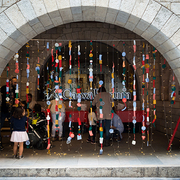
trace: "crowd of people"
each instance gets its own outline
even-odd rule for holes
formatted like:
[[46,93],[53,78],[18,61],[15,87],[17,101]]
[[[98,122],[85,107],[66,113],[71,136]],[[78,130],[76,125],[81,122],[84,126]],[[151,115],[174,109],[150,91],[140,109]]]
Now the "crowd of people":
[[[27,119],[26,108],[28,103],[25,101],[20,102],[18,108],[15,104],[15,92],[17,80],[14,76],[10,81],[10,85],[9,92],[10,96],[10,100],[7,104],[6,85],[1,87],[1,95],[2,99],[1,108],[0,133],[0,150],[3,150],[2,137],[1,133],[1,129],[3,126],[6,118],[8,119],[10,124],[11,136],[10,141],[14,143],[13,148],[14,158],[19,158],[19,159],[23,158],[23,152],[24,142],[28,141],[29,139],[28,135],[25,128]],[[110,94],[106,90],[103,86],[99,88],[98,94],[95,97],[92,103],[92,113],[89,109],[88,120],[92,127],[92,134],[89,135],[87,141],[93,144],[97,143],[96,139],[97,125],[98,122],[102,123],[102,126],[104,130],[105,134],[104,142],[104,146],[110,146],[110,136],[114,138],[119,141],[122,139],[122,132],[124,131],[124,127],[122,122],[119,116],[115,112],[115,108],[114,111],[113,118],[111,117],[112,109],[112,99]],[[48,109],[50,109],[52,121],[51,137],[54,142],[55,139],[57,129],[58,133],[59,140],[62,140],[62,135],[63,123],[65,120],[65,110],[66,108],[63,102],[58,101],[58,105],[56,100],[52,100],[50,105],[49,105]],[[32,94],[28,94],[28,102],[29,106],[28,109],[33,113],[33,117],[41,117],[38,119],[46,119],[45,114],[45,109],[42,108],[40,104],[33,100]],[[58,114],[58,124],[57,121],[57,113],[56,106],[60,107],[61,111],[59,116]],[[19,154],[18,151],[18,145],[19,147]],[[58,125],[58,129],[56,128]]]

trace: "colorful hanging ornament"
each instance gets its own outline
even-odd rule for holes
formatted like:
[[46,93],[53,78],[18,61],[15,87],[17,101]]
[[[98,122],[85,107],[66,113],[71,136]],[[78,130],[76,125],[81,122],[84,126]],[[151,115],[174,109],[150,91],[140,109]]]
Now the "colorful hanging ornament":
[[133,133],[134,139],[132,141],[132,145],[136,145],[135,132],[136,117],[136,111],[137,107],[136,100],[136,81],[135,77],[136,71],[136,64],[135,60],[136,56],[136,42],[134,39],[133,51],[134,49],[133,64],[134,72],[133,79],[134,77],[133,82],[133,121],[132,119],[133,127]]
[[92,116],[92,89],[93,75],[93,52],[92,54],[93,50],[92,41],[90,41],[90,47],[91,47],[89,56],[90,60],[89,71],[89,75],[90,89],[91,93],[90,104],[90,110],[91,116],[89,130],[89,135],[92,136],[93,136],[92,129],[92,119],[93,121]]
[[123,74],[122,72],[123,77],[122,86],[123,84],[122,92],[123,96],[122,101],[123,102],[125,106],[121,111],[123,111],[127,108],[126,101],[127,103],[126,92],[126,85],[125,87],[126,79],[126,69],[125,58],[126,54],[125,51],[125,42],[123,42],[123,50],[122,55],[123,65],[122,63],[123,70]]
[[142,115],[143,117],[141,131],[142,129],[142,140],[145,140],[146,136],[146,131],[145,133],[146,128],[145,123],[145,99],[144,95],[145,83],[145,56],[144,52],[145,44],[143,43],[142,58],[142,64],[141,68],[143,69],[143,73],[142,84],[142,109],[143,115]]
[[38,61],[35,69],[37,72],[37,90],[41,90],[39,88],[40,74],[40,69],[39,56],[39,41],[37,41],[38,51]]
[[152,123],[155,127],[156,115],[156,93],[155,82],[156,78],[155,73],[155,67],[156,55],[155,55],[157,51],[154,46],[153,48],[153,57],[154,61],[153,66],[153,107],[154,109],[153,110],[154,118],[152,122]]
[[6,67],[7,69],[7,74],[6,87],[6,103],[9,103],[10,99],[10,94],[9,93],[10,89],[9,82],[9,72],[10,70],[9,65],[8,63]]
[[146,114],[146,118],[147,132],[147,146],[149,146],[149,123],[150,125],[149,120],[149,111],[150,113],[149,100],[148,90],[149,76],[149,68],[150,66],[148,61],[149,59],[148,48],[148,44],[146,44],[146,62],[145,66],[146,72],[146,79],[145,79],[147,87],[147,101]]
[[[18,52],[17,52],[14,57],[15,62],[16,61],[15,65],[16,65],[15,73],[17,74],[16,77],[17,81],[18,80],[19,66],[18,60],[19,56]],[[19,91],[18,87],[18,83],[16,84],[15,97],[15,106],[18,107],[19,101],[18,95]]]
[[81,54],[80,49],[80,45],[78,45],[78,82],[80,79],[80,56]]
[[[71,139],[74,138],[74,134],[72,130],[71,123],[72,125],[72,115],[70,111],[69,118],[69,130],[70,128],[69,137],[67,139],[66,144],[67,144],[71,143]],[[72,45],[70,40],[69,43],[69,75],[71,75],[72,64],[71,63],[72,58],[71,51]],[[71,83],[72,85],[72,81],[70,78],[68,81],[69,86],[70,85],[69,100],[69,107],[71,111],[72,107],[72,101],[71,101],[72,99],[72,95],[71,91],[72,93],[72,88]]]
[[176,93],[175,90],[176,92],[175,81],[175,77],[173,72],[173,78],[171,88],[172,92],[171,93],[171,99],[172,97],[171,101],[171,105],[175,104]]
[[47,42],[46,49],[47,47],[47,51],[49,51],[49,42]]
[[49,124],[50,118],[50,109],[47,109],[47,114],[46,118],[47,122],[47,131],[48,139],[47,137],[48,144],[46,149],[48,150],[48,154],[50,154],[50,145],[51,147],[50,140],[50,128]]

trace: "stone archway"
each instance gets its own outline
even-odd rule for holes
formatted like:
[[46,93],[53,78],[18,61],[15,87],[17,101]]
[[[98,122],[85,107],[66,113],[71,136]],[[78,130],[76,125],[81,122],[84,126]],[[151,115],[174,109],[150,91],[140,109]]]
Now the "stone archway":
[[0,14],[0,31],[1,35],[0,44],[0,60],[1,64],[0,69],[1,73],[15,52],[19,50],[25,43],[42,32],[62,24],[73,22],[86,21],[93,21],[104,22],[123,27],[134,32],[145,39],[158,49],[158,50],[166,59],[175,73],[178,80],[180,83],[180,52],[179,45],[180,35],[179,37],[180,29],[180,18],[175,14],[154,0],[138,1],[125,0],[119,1],[108,0],[104,1],[86,0],[69,0],[65,1],[47,0],[42,1],[30,0],[21,0],[8,8]]

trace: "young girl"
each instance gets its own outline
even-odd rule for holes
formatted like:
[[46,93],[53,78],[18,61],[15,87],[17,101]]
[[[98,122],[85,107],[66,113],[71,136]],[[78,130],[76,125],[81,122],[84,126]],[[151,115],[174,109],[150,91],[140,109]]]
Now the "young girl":
[[89,125],[93,125],[92,126],[93,140],[91,141],[91,137],[90,134],[87,140],[87,142],[92,142],[90,143],[92,144],[96,144],[95,140],[96,134],[96,124],[97,118],[95,112],[95,107],[93,107],[92,110],[92,115],[89,108],[89,112],[88,116],[89,124]]
[[[25,129],[25,125],[27,118],[25,115],[25,109],[22,109],[22,107],[18,107],[16,108],[15,109],[13,115],[11,118],[11,122],[13,129],[13,130],[10,141],[15,143],[14,144],[13,148],[14,156],[12,157],[20,159],[23,158],[23,142],[29,140],[27,133]],[[18,145],[19,143],[19,156],[17,156],[17,151]]]

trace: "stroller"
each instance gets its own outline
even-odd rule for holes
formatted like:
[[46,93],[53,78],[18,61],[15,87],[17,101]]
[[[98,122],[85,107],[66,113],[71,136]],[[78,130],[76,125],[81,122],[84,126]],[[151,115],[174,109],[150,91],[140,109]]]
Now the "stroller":
[[31,148],[40,149],[38,150],[46,149],[47,147],[47,136],[48,138],[47,134],[46,119],[41,119],[41,117],[35,118],[37,117],[32,117],[34,118],[29,118],[28,122],[27,123],[28,129],[28,133],[30,144],[30,148]]

